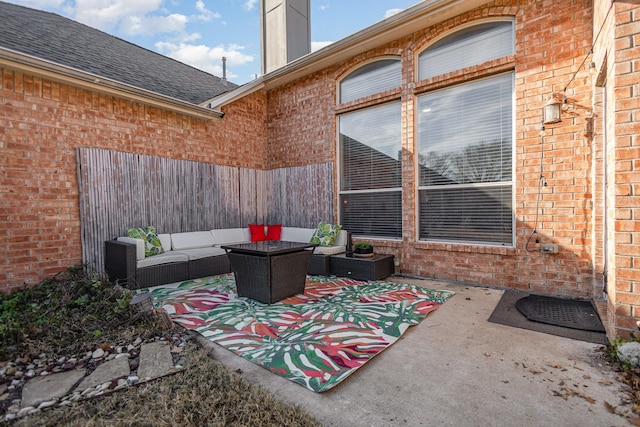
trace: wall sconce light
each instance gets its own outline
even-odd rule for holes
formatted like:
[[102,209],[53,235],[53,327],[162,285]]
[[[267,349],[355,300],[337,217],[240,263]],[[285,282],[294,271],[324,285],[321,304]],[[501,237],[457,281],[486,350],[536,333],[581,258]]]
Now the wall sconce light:
[[543,124],[550,124],[557,123],[561,121],[561,112],[562,102],[557,100],[552,95],[545,104],[543,108]]

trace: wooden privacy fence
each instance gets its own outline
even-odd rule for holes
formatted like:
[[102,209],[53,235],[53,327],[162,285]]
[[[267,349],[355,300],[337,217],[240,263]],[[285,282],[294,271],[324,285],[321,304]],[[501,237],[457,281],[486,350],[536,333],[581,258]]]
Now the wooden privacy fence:
[[79,188],[82,250],[83,261],[88,267],[100,272],[104,272],[104,241],[125,235],[129,227],[155,226],[159,233],[169,233],[240,227],[246,227],[248,223],[281,223],[286,226],[313,227],[320,221],[335,221],[333,164],[325,163],[266,171],[164,158],[92,148],[77,148],[77,168]]

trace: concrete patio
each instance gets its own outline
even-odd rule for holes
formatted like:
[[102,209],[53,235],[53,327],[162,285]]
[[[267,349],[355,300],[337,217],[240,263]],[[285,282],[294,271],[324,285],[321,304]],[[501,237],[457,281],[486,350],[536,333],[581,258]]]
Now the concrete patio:
[[456,295],[415,327],[411,327],[399,341],[360,369],[338,386],[324,393],[318,394],[271,373],[200,337],[199,342],[209,350],[211,355],[235,370],[241,370],[243,377],[262,386],[284,401],[301,406],[325,426],[389,426],[396,425],[419,426],[619,426],[630,425],[626,419],[609,411],[606,404],[617,407],[616,412],[623,413],[630,411],[620,406],[623,398],[622,384],[616,381],[616,373],[605,365],[598,345],[487,322],[503,292],[496,289],[455,285],[444,282],[398,278],[393,281],[414,283],[428,288],[454,290]]

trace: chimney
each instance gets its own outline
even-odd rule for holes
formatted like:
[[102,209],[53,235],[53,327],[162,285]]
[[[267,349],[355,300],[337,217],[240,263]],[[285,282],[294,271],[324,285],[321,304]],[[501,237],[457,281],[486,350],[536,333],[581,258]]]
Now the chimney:
[[228,80],[226,78],[226,57],[223,56],[222,59],[222,80],[224,81]]
[[266,74],[287,64],[311,52],[310,33],[310,0],[260,0],[261,16],[261,41],[262,61],[261,65],[262,73]]

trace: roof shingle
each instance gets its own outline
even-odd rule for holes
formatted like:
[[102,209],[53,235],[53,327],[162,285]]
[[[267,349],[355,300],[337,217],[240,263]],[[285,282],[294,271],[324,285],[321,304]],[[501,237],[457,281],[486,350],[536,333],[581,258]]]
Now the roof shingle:
[[82,24],[56,14],[6,3],[0,1],[0,47],[15,51],[122,83],[197,105],[220,94],[236,88],[237,85],[210,74]]

